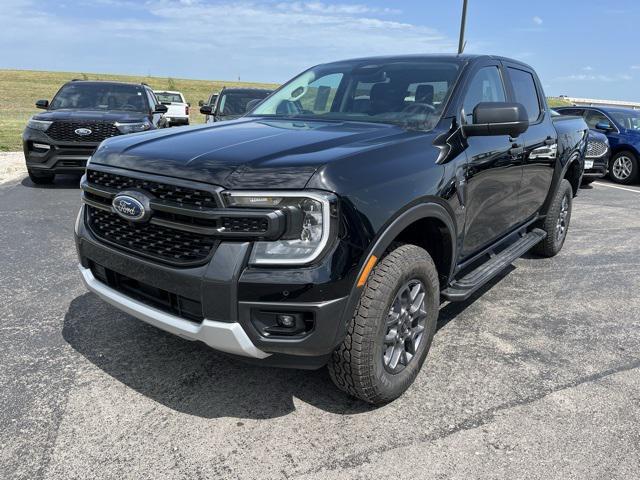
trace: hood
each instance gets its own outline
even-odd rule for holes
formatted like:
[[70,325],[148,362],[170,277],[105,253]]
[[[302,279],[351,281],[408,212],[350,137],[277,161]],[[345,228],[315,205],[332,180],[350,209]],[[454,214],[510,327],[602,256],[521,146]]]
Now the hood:
[[85,121],[92,121],[115,122],[117,121],[126,122],[142,121],[149,116],[143,112],[113,111],[70,110],[61,109],[59,110],[51,110],[35,115],[33,119],[51,121],[62,120],[78,122]]
[[303,188],[314,173],[321,165],[399,141],[412,134],[399,127],[368,123],[278,120],[245,117],[239,120],[206,125],[202,127],[186,127],[166,129],[107,139],[92,157],[91,163],[106,165],[214,184],[229,188]]

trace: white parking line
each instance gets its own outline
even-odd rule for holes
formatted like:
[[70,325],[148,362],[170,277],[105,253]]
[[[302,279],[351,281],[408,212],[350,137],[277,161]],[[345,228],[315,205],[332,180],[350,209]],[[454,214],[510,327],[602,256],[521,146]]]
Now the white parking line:
[[628,191],[640,194],[640,190],[633,189],[631,188],[623,187],[615,185],[608,184],[606,183],[595,182],[592,184],[597,185],[612,188]]

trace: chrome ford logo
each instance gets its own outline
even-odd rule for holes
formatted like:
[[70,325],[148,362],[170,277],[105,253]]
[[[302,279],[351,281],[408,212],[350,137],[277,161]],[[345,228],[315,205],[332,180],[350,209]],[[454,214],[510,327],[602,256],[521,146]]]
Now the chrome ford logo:
[[127,220],[134,221],[141,221],[147,216],[147,212],[142,202],[135,198],[129,195],[124,195],[117,195],[113,200],[112,203],[113,208],[118,215]]
[[74,130],[75,133],[80,136],[87,136],[91,134],[92,132],[92,130],[88,128],[79,128]]

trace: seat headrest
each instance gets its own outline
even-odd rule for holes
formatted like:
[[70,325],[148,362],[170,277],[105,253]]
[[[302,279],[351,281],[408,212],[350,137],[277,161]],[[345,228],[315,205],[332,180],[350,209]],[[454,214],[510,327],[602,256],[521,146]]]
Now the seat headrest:
[[432,105],[434,98],[434,86],[427,84],[423,85],[419,85],[416,89],[415,98],[415,103],[423,103]]

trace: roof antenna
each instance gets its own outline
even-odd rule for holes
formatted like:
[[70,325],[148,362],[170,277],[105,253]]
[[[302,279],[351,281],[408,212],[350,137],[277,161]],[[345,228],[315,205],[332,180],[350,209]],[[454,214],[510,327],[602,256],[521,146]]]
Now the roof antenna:
[[462,54],[466,45],[466,41],[464,39],[466,21],[467,5],[467,0],[463,0],[463,6],[461,22],[460,31],[459,43],[458,50],[458,54]]

